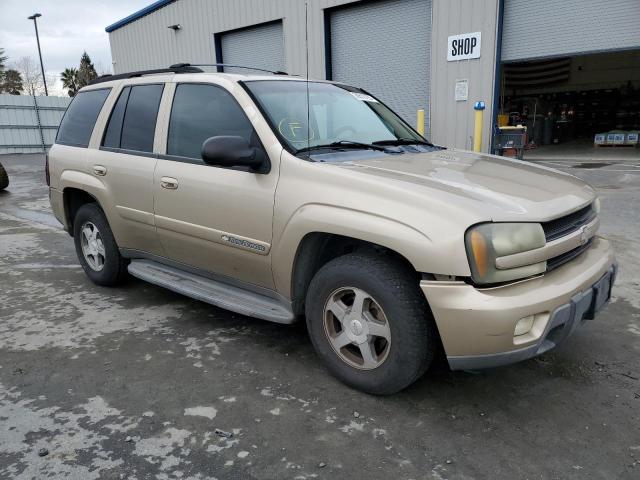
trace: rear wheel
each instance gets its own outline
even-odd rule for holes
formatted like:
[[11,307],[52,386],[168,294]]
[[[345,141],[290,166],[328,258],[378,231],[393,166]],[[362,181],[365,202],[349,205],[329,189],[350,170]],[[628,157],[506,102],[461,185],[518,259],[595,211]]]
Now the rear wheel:
[[380,255],[355,253],[343,256],[333,260],[320,269],[310,284],[306,300],[306,313],[308,330],[314,347],[332,374],[350,386],[371,394],[390,394],[400,391],[412,383],[425,372],[432,360],[437,345],[436,338],[437,332],[424,296],[420,290],[414,272],[399,260]]
[[9,183],[9,178],[7,173],[2,164],[0,164],[0,191],[5,189],[8,187]]
[[113,286],[119,284],[126,278],[127,270],[127,262],[121,255],[103,211],[94,203],[82,205],[78,211],[74,220],[74,238],[77,256],[87,276],[96,284],[106,286]]

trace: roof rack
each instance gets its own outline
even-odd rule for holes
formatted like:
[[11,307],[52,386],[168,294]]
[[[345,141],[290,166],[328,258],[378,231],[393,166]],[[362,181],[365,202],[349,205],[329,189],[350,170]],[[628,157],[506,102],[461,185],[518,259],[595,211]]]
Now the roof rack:
[[108,74],[100,76],[89,82],[89,85],[110,81],[124,79],[139,77],[147,75],[166,73],[174,73],[178,74],[185,73],[202,73],[203,70],[194,66],[190,66],[189,64],[177,64],[169,67],[170,68],[137,71],[114,75]]
[[202,67],[218,67],[218,72],[222,72],[222,68],[226,67],[229,68],[236,68],[252,70],[270,73],[277,75],[288,75],[288,73],[284,71],[275,71],[256,67],[240,65],[221,63],[202,64],[180,63],[176,63],[178,64],[171,65],[170,68],[179,68]]

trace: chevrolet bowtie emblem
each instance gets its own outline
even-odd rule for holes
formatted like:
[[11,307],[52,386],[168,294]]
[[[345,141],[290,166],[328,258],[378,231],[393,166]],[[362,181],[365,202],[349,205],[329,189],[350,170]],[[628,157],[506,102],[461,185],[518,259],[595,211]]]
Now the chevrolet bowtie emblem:
[[587,243],[589,239],[589,231],[586,225],[580,228],[580,244],[583,245]]

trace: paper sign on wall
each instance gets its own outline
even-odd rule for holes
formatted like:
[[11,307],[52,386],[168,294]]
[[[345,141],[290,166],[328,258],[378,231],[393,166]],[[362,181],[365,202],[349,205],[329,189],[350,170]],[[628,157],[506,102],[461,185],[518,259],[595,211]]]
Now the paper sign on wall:
[[468,79],[457,79],[455,85],[455,101],[468,101]]

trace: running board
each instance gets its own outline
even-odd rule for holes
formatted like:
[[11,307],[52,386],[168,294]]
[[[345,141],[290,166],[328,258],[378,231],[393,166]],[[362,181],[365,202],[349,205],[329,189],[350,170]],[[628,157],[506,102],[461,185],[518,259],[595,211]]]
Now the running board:
[[276,299],[235,286],[188,272],[150,260],[132,260],[128,267],[129,273],[135,277],[168,289],[233,312],[278,323],[290,324],[294,322],[295,317],[290,307]]

